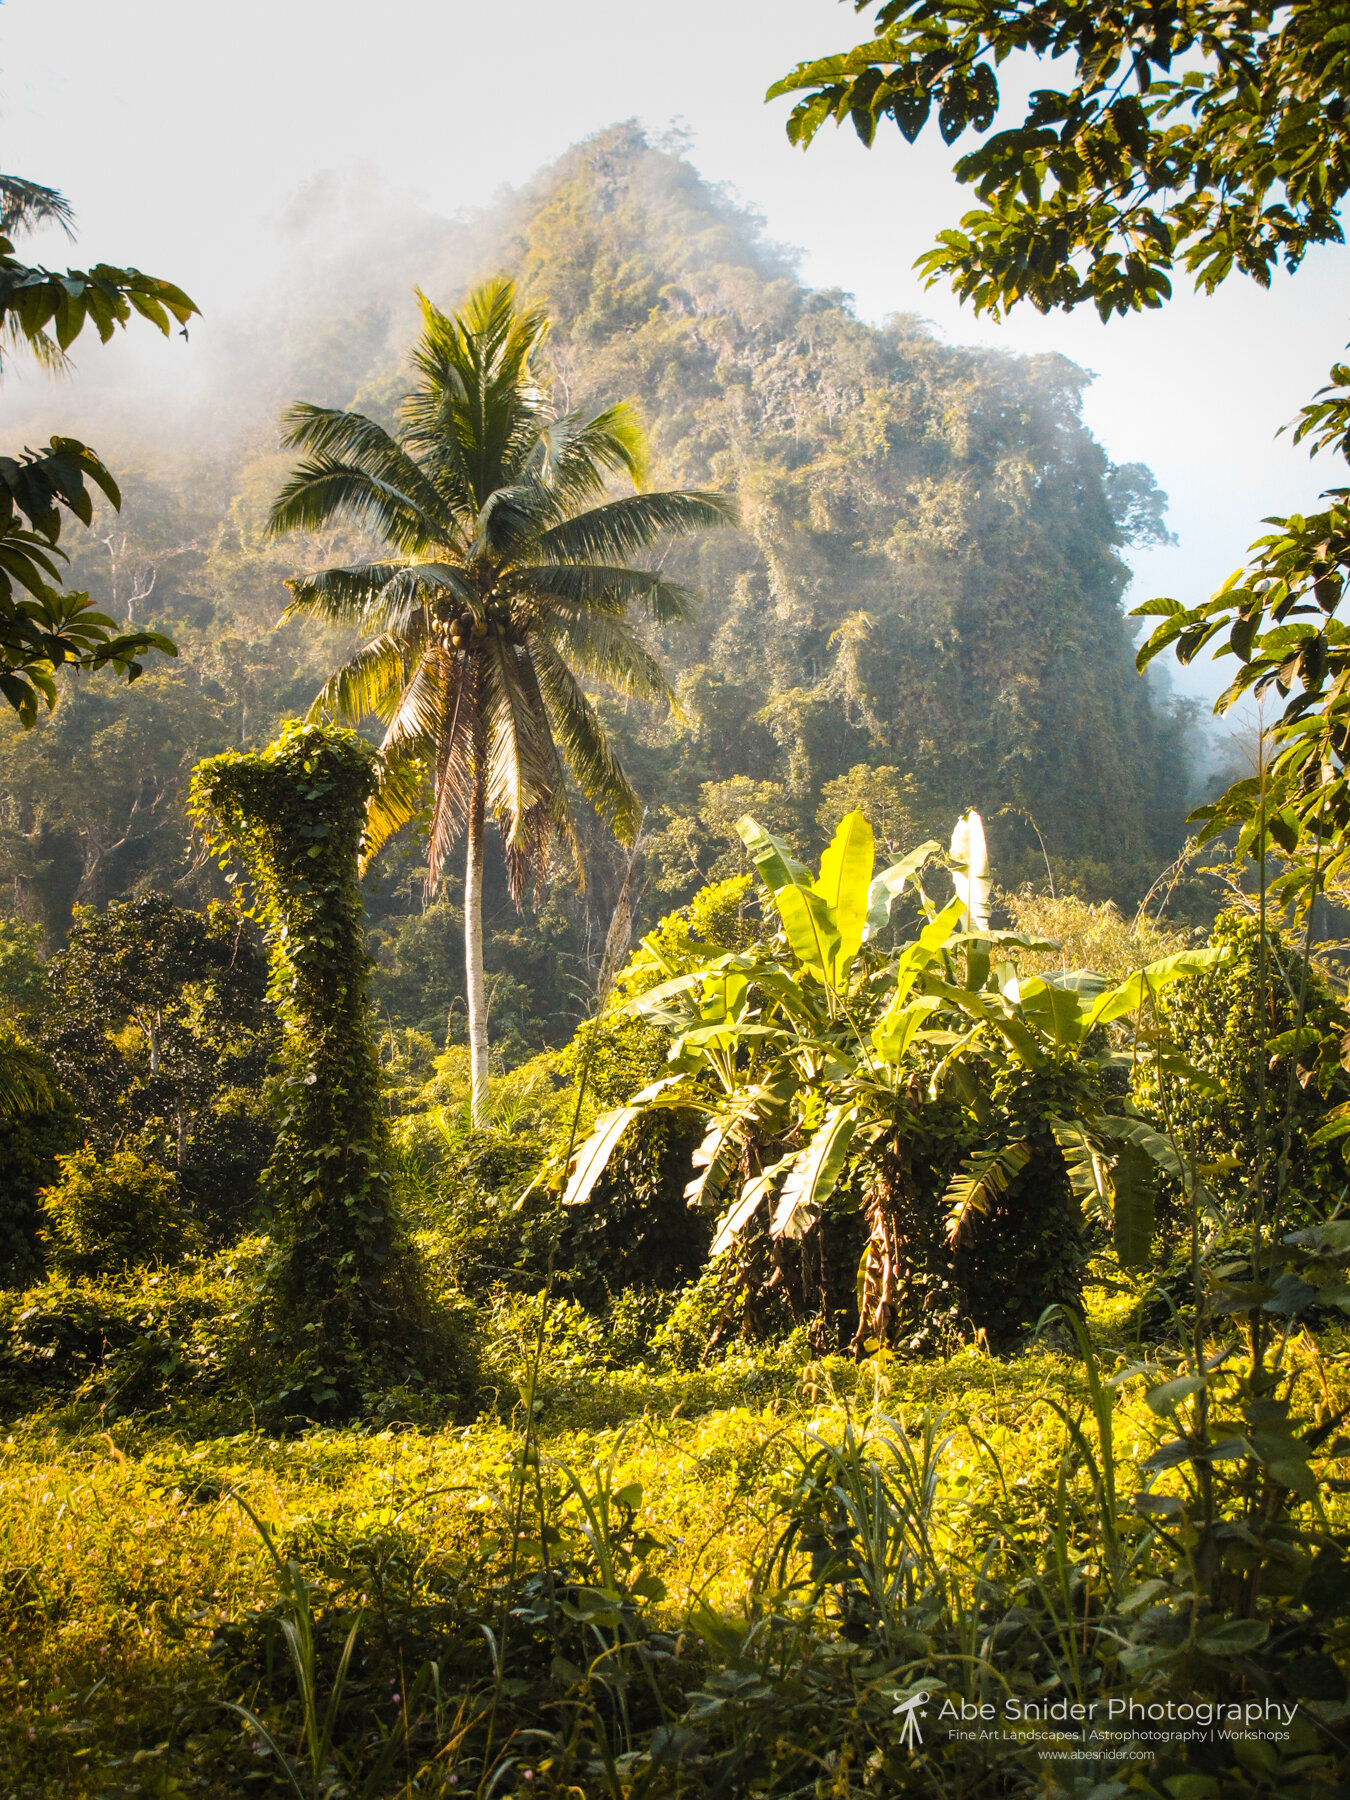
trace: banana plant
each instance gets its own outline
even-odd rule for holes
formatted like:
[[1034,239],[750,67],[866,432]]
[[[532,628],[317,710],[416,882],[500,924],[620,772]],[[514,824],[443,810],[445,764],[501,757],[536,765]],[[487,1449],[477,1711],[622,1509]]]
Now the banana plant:
[[[569,1167],[565,1203],[584,1201],[630,1123],[652,1108],[696,1108],[708,1119],[686,1194],[691,1204],[720,1211],[711,1253],[722,1254],[764,1213],[773,1238],[798,1239],[815,1225],[833,1194],[860,1191],[870,1231],[858,1274],[859,1340],[884,1339],[896,1322],[905,1261],[892,1190],[898,1157],[926,1105],[953,1097],[986,1142],[963,1161],[943,1195],[948,1245],[959,1248],[1032,1160],[1033,1145],[1010,1130],[996,1097],[1006,1079],[1153,1059],[1168,1077],[1203,1084],[1206,1078],[1177,1055],[1158,1031],[1156,998],[1166,985],[1213,967],[1231,953],[1199,949],[1161,960],[1116,983],[1081,969],[1023,978],[1018,958],[1059,946],[988,926],[989,874],[978,813],[959,823],[949,856],[932,840],[876,875],[873,831],[859,811],[842,819],[815,876],[751,817],[737,826],[781,925],[774,940],[659,982],[628,1006],[671,1032],[670,1073],[598,1120]],[[1159,1168],[1192,1188],[1200,1178],[1171,1138],[1126,1110],[1108,1111],[1093,1080],[1057,1084],[1073,1098],[1047,1119],[1053,1144],[1083,1209],[1110,1224],[1122,1263],[1142,1263],[1152,1235],[1153,1175]],[[924,922],[912,941],[883,948],[895,904],[908,889]],[[950,876],[955,896],[940,907],[923,886],[928,871]]]

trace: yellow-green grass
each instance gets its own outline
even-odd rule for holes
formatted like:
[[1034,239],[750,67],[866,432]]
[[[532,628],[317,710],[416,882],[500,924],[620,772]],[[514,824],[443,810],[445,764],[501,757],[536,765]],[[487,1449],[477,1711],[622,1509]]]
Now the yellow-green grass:
[[[206,1653],[216,1628],[277,1604],[278,1579],[241,1499],[274,1530],[278,1547],[320,1583],[336,1563],[359,1568],[362,1544],[397,1545],[406,1565],[448,1568],[480,1556],[488,1533],[504,1540],[519,1422],[494,1413],[466,1427],[315,1430],[292,1440],[255,1431],[197,1442],[186,1429],[52,1412],[12,1424],[0,1448],[0,1790],[9,1795],[270,1792],[246,1729],[210,1751],[204,1734],[226,1718],[212,1703],[241,1697]],[[814,1361],[740,1355],[702,1371],[545,1369],[541,1453],[581,1471],[616,1454],[622,1480],[642,1483],[641,1521],[665,1543],[653,1565],[669,1591],[663,1608],[677,1621],[696,1600],[733,1615],[743,1612],[752,1568],[780,1523],[783,1484],[810,1432],[837,1436],[846,1420],[883,1411],[917,1430],[927,1408],[946,1414],[954,1438],[944,1458],[940,1531],[956,1553],[985,1505],[1032,1512],[1053,1490],[1066,1446],[1065,1425],[1040,1396],[1087,1404],[1082,1364],[1053,1349],[1001,1361],[970,1350],[941,1363]],[[1314,1417],[1350,1399],[1344,1341],[1335,1333],[1293,1343],[1302,1406]],[[1122,1385],[1115,1424],[1119,1478],[1126,1496],[1136,1488],[1140,1461],[1170,1429],[1146,1407],[1140,1381]],[[1125,1367],[1129,1348],[1103,1345],[1103,1369]]]

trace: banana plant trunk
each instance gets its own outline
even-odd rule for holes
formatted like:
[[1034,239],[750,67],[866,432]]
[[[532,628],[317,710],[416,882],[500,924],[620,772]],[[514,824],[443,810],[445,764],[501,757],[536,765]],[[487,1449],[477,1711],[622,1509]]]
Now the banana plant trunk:
[[483,955],[482,908],[485,810],[483,783],[480,775],[475,781],[468,821],[464,912],[465,926],[466,986],[471,1083],[471,1117],[476,1128],[486,1123],[488,1111],[488,1048],[487,1015]]

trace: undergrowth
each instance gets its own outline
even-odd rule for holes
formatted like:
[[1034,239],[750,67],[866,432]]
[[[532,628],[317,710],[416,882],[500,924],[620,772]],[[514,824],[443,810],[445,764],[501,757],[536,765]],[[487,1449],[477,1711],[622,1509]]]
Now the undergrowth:
[[[502,1309],[485,1330],[482,1367],[496,1375],[496,1402],[469,1425],[404,1422],[278,1437],[210,1414],[119,1417],[85,1399],[54,1401],[10,1425],[0,1453],[0,1735],[14,1799],[186,1794],[699,1796],[898,1793],[1205,1796],[1344,1792],[1346,1601],[1328,1571],[1283,1599],[1273,1635],[1259,1614],[1231,1644],[1206,1638],[1176,1552],[1134,1500],[1167,1422],[1146,1400],[1119,1302],[1097,1309],[1093,1359],[1042,1344],[1003,1360],[970,1348],[945,1362],[813,1360],[802,1343],[687,1370],[649,1360],[612,1367],[565,1308],[545,1336],[531,1462],[519,1465],[531,1321],[527,1304]],[[1296,1707],[1283,1740],[1220,1733],[1202,1750],[1147,1738],[1037,1740],[1026,1723],[963,1738],[939,1707],[1139,1698],[1160,1705],[1199,1695]],[[1329,1418],[1350,1401],[1335,1329],[1292,1344],[1302,1411]],[[907,1746],[895,1713],[923,1690],[923,1743]],[[1345,1538],[1348,1504],[1334,1483],[1321,1523],[1328,1542]],[[513,1544],[513,1494],[527,1496]]]

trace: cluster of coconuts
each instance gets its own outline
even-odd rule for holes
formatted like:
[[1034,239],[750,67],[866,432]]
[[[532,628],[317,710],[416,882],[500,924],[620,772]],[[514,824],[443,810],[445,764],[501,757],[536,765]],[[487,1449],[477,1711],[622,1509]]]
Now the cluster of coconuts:
[[488,633],[488,627],[486,623],[475,620],[470,614],[451,621],[449,628],[449,639],[453,648],[458,649],[477,646],[484,642]]

